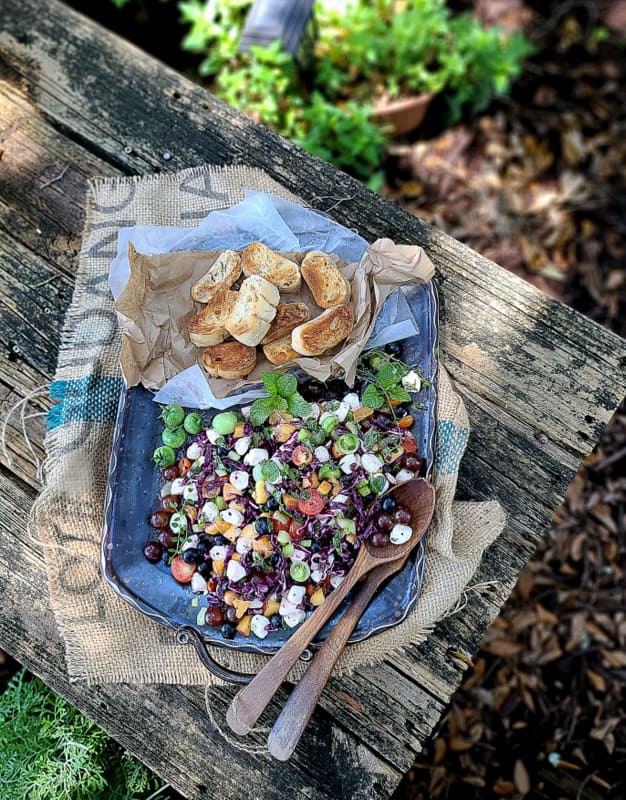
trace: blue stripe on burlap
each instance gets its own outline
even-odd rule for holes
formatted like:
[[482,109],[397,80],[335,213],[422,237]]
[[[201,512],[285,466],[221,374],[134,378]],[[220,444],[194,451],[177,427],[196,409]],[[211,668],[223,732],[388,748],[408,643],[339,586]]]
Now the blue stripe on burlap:
[[450,420],[444,420],[437,421],[437,435],[436,468],[440,475],[448,475],[458,472],[459,464],[467,443],[469,436],[469,429],[464,427],[460,427]]
[[55,381],[50,385],[50,399],[61,401],[47,413],[47,428],[51,430],[61,425],[78,421],[85,421],[105,423],[113,423],[116,417],[120,393],[123,385],[123,379],[116,377],[90,375],[80,379],[65,381]]

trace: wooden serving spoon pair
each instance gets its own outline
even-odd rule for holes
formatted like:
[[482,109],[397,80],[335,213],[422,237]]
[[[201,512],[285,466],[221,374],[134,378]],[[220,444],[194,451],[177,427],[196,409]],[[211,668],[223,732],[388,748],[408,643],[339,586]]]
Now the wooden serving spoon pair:
[[287,760],[293,752],[312,714],[335,664],[357,623],[380,584],[401,569],[413,549],[425,533],[434,511],[435,495],[433,487],[423,479],[417,478],[395,487],[387,493],[411,512],[412,537],[402,545],[389,544],[377,549],[367,539],[361,546],[354,564],[345,579],[305,621],[247,686],[236,695],[227,712],[226,719],[232,730],[239,735],[248,734],[300,656],[356,583],[363,577],[367,576],[355,599],[337,623],[318,651],[303,677],[296,686],[276,722],[268,738],[269,751],[279,760]]

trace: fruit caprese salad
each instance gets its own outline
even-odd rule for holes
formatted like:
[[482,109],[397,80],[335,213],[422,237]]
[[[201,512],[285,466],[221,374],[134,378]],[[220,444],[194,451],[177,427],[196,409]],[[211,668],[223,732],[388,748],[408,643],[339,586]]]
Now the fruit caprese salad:
[[311,379],[299,385],[293,375],[262,374],[268,394],[248,407],[216,413],[208,425],[197,411],[187,414],[177,405],[162,408],[162,444],[152,455],[163,479],[160,502],[149,519],[152,532],[143,552],[147,560],[168,567],[174,580],[189,587],[197,613],[197,625],[219,628],[224,639],[233,639],[237,633],[262,639],[275,630],[295,627],[339,585],[354,562],[360,543],[367,538],[374,547],[404,543],[412,535],[410,512],[385,493],[393,485],[424,473],[425,465],[412,432],[411,406],[424,383],[416,369],[398,360],[398,345],[388,345],[384,351],[373,351],[361,357],[355,390],[336,380],[323,384]]

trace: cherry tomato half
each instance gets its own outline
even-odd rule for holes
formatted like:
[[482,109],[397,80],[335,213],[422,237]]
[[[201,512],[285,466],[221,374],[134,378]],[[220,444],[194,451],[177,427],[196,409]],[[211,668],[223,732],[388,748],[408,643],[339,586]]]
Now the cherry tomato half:
[[313,455],[310,449],[303,445],[297,445],[294,449],[291,457],[294,464],[299,467],[310,464],[313,459]]
[[301,499],[298,503],[298,509],[304,514],[310,516],[314,516],[320,513],[324,507],[324,498],[316,491],[310,489],[308,498]]
[[417,444],[415,436],[411,433],[407,433],[402,443],[402,446],[406,452],[414,453],[417,452]]
[[182,555],[177,555],[172,560],[170,565],[172,574],[175,579],[176,580],[181,583],[186,583],[190,582],[196,570],[196,564],[190,564],[185,562]]

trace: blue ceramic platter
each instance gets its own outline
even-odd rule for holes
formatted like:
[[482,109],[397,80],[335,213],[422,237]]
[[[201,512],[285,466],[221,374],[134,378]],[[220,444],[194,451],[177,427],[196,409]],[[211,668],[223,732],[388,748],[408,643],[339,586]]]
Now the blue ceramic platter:
[[[160,499],[160,478],[150,459],[154,449],[161,444],[160,406],[153,402],[152,393],[141,386],[122,391],[116,424],[106,495],[101,558],[101,568],[106,582],[120,597],[141,613],[176,631],[190,628],[196,630],[206,644],[269,655],[277,651],[291,634],[290,630],[273,631],[263,640],[237,634],[233,640],[225,640],[218,629],[197,626],[196,621],[198,606],[192,606],[192,595],[189,589],[175,582],[165,564],[151,564],[143,557],[143,547],[150,537],[148,519]],[[427,460],[427,475],[432,475],[436,418],[437,337],[437,297],[433,283],[401,289],[419,328],[419,333],[403,341],[401,358],[407,363],[418,365],[422,373],[432,384],[415,397],[422,406],[414,412],[415,422],[413,428],[420,452]],[[425,555],[423,540],[401,571],[383,586],[372,601],[356,627],[350,642],[360,641],[401,622],[415,605],[421,585]],[[316,643],[323,641],[345,609],[343,604],[319,634]],[[204,412],[205,420],[210,421],[213,412]],[[386,310],[384,306],[380,314],[384,321]]]

